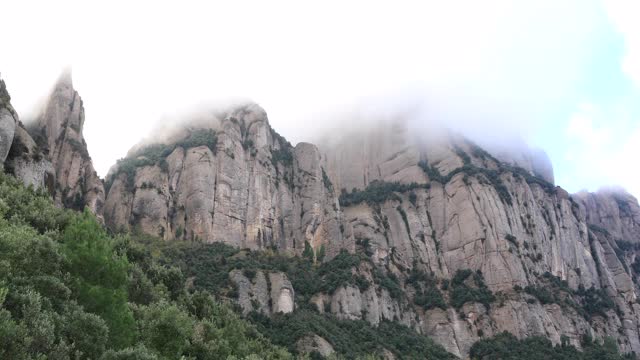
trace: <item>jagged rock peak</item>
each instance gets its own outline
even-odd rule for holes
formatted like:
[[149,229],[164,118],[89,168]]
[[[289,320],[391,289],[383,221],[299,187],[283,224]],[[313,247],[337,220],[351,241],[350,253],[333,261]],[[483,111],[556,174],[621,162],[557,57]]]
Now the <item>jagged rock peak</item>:
[[102,182],[95,171],[83,135],[83,129],[85,118],[85,113],[81,97],[73,87],[70,68],[63,72],[54,86],[46,104],[43,110],[30,127],[30,132],[40,147],[47,154],[53,165],[56,175],[56,183],[54,197],[58,203],[77,210],[87,207],[101,219],[101,210],[104,199],[104,188]]
[[40,188],[46,187],[51,192],[53,191],[54,173],[51,162],[43,156],[42,152],[20,121],[17,114],[10,103],[10,97],[4,82],[0,79],[0,168],[4,168],[5,172],[12,174],[22,181],[25,185]]
[[106,181],[108,195],[105,206],[105,222],[114,230],[137,228],[145,232],[171,240],[201,240],[207,242],[222,242],[239,247],[258,249],[274,247],[288,252],[299,253],[309,246],[328,255],[339,252],[341,238],[335,195],[324,173],[318,148],[310,144],[299,144],[295,148],[269,126],[266,112],[259,105],[250,103],[235,106],[182,122],[178,129],[163,141],[139,145],[111,169]]
[[[638,289],[634,282],[640,268],[639,209],[636,200],[618,192],[573,196],[544,179],[550,176],[544,157],[539,154],[501,158],[453,132],[414,132],[399,120],[351,132],[339,133],[320,147],[304,142],[293,147],[270,127],[262,108],[250,106],[221,111],[202,127],[183,125],[184,135],[175,141],[144,148],[120,162],[112,180],[105,206],[105,223],[114,230],[133,228],[169,240],[221,242],[240,248],[271,249],[300,255],[321,262],[335,257],[357,261],[344,272],[357,283],[339,283],[335,289],[309,294],[309,303],[300,303],[290,274],[259,272],[252,280],[239,270],[229,274],[238,289],[238,304],[246,311],[257,310],[266,315],[310,305],[343,319],[362,319],[374,325],[386,320],[399,322],[433,338],[453,354],[465,358],[474,342],[507,330],[520,338],[543,334],[556,345],[566,340],[579,347],[583,333],[598,339],[614,336],[623,352],[640,351]],[[301,347],[317,348],[318,340]]]

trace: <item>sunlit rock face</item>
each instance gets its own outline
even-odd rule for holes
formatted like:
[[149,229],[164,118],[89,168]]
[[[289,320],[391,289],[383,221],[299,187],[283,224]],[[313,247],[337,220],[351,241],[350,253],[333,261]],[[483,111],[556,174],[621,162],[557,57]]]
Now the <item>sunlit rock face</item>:
[[85,119],[83,101],[73,87],[70,72],[65,72],[55,85],[41,113],[29,127],[30,134],[35,140],[40,149],[52,163],[55,173],[54,199],[61,205],[79,210],[87,207],[100,218],[104,201],[104,187],[94,168],[82,133]]
[[[624,352],[639,351],[640,307],[637,303],[636,256],[640,248],[639,206],[635,198],[623,192],[571,195],[553,183],[553,170],[546,154],[520,147],[512,152],[487,151],[463,137],[440,128],[417,132],[400,119],[326,137],[315,145],[303,143],[293,147],[269,126],[265,111],[253,103],[212,114],[209,128],[186,126],[181,136],[154,147],[140,146],[110,171],[104,214],[106,224],[113,229],[138,230],[173,241],[223,242],[239,248],[270,249],[300,255],[304,252],[318,261],[329,261],[342,250],[365,255],[370,261],[351,269],[353,276],[372,284],[368,288],[345,284],[331,293],[316,293],[309,301],[321,312],[330,312],[342,319],[363,319],[375,325],[385,320],[399,322],[430,336],[458,356],[466,357],[473,342],[506,330],[520,337],[542,335],[559,344],[562,337],[578,347],[584,333],[599,338],[612,335]],[[250,279],[238,271],[229,275],[239,289],[238,302],[247,313],[253,309],[266,314],[291,311],[304,305],[296,303],[295,288],[278,273],[260,272]],[[486,286],[494,296],[487,305],[469,300],[453,308],[454,292],[446,286],[465,268],[472,271],[464,286]],[[424,306],[424,280],[416,280],[416,272],[429,277],[443,297],[439,306]],[[599,311],[584,310],[593,295],[610,302]],[[561,301],[540,301],[535,292],[545,289],[561,295]],[[389,274],[398,288],[383,284],[380,273]]]

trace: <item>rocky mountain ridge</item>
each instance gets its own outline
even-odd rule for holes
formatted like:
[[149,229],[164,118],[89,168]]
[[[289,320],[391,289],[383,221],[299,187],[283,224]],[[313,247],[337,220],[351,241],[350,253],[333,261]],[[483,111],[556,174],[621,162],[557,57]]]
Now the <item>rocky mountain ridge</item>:
[[[426,141],[411,136],[402,123],[390,123],[381,128],[347,135],[343,141],[325,145],[299,144],[294,148],[274,135],[261,108],[251,105],[230,111],[215,130],[216,140],[214,148],[174,146],[166,154],[166,166],[160,160],[137,168],[132,188],[126,189],[124,173],[117,172],[108,195],[105,217],[109,226],[135,228],[166,239],[195,239],[206,242],[223,242],[240,248],[271,249],[329,261],[341,251],[366,255],[372,262],[353,267],[353,275],[373,284],[365,290],[350,282],[330,293],[318,293],[310,301],[322,312],[327,311],[342,319],[364,319],[375,325],[383,320],[398,321],[434,338],[454,355],[465,356],[474,342],[506,330],[520,337],[544,334],[558,344],[565,338],[578,347],[584,333],[599,339],[613,335],[626,352],[639,351],[637,292],[633,267],[640,223],[637,200],[625,193],[603,193],[573,196],[553,184],[551,166],[532,154],[528,163],[501,161],[462,137],[447,132]],[[256,291],[257,284],[235,272],[232,277],[242,294],[240,304],[247,312],[253,308],[246,294],[252,293],[256,302],[262,304],[275,301],[266,291]],[[380,270],[392,275],[399,289],[394,297],[372,274]],[[452,290],[440,290],[468,269],[472,271]],[[467,298],[458,299],[460,291],[475,294]]]
[[[228,270],[229,281],[237,291],[223,293],[236,301],[246,314],[256,311],[267,316],[312,308],[340,319],[364,320],[375,326],[385,321],[401,323],[434,339],[455,356],[466,357],[475,341],[507,331],[521,338],[542,334],[556,344],[567,342],[579,348],[585,335],[598,339],[613,337],[623,352],[640,352],[640,309],[637,277],[640,272],[640,208],[636,199],[619,189],[572,195],[553,184],[553,170],[546,156],[532,152],[515,155],[491,154],[461,136],[444,131],[416,135],[401,121],[386,122],[376,128],[350,133],[315,145],[301,142],[294,147],[270,127],[265,110],[252,103],[212,113],[206,125],[188,126],[172,142],[140,145],[111,169],[104,186],[94,171],[82,134],[85,110],[68,77],[63,77],[56,86],[45,110],[28,133],[9,104],[10,98],[0,83],[0,154],[6,170],[32,185],[47,187],[59,204],[74,208],[89,207],[113,231],[136,231],[171,241],[203,243],[224,243],[236,248],[268,251],[305,258],[318,265],[317,281],[327,281],[328,273],[341,273],[331,286],[306,288],[294,273],[259,264],[257,271]],[[331,344],[318,335],[299,340],[301,345],[321,347],[328,354]]]

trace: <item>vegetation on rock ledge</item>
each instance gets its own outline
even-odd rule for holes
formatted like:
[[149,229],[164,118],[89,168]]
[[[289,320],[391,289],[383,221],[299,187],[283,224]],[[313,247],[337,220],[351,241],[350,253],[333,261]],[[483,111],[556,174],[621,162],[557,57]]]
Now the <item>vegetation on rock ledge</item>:
[[115,179],[121,174],[126,174],[126,185],[128,190],[133,190],[137,168],[141,167],[157,165],[166,170],[168,166],[165,159],[178,147],[186,149],[202,146],[206,146],[211,150],[213,154],[217,154],[217,136],[215,130],[209,129],[197,129],[190,132],[188,136],[176,143],[170,144],[154,144],[143,147],[130,156],[117,161],[117,171],[109,176],[105,183],[105,191],[108,192]]
[[635,355],[620,355],[615,340],[609,338],[605,339],[603,344],[596,343],[586,335],[582,341],[582,352],[577,350],[574,346],[570,345],[566,336],[562,336],[562,344],[554,346],[549,339],[539,336],[530,337],[520,340],[513,335],[507,332],[503,332],[492,338],[479,341],[472,346],[470,352],[470,358],[474,360],[491,360],[495,359],[508,360],[535,360],[539,359],[558,360],[567,360],[571,359],[582,360],[611,360],[636,359]]

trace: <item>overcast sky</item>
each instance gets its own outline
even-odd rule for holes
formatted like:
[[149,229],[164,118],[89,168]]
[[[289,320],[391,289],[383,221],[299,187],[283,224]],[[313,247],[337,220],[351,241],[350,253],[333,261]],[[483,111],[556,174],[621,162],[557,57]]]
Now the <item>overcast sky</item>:
[[431,115],[483,136],[518,132],[532,144],[547,150],[554,164],[557,183],[573,192],[586,188],[592,191],[603,185],[620,185],[640,196],[640,20],[640,0],[326,1],[173,1],[52,1],[4,0],[0,8],[0,69],[19,114],[26,120],[46,95],[63,68],[72,65],[74,85],[84,100],[86,113],[85,136],[96,167],[101,176],[162,118],[211,101],[240,97],[255,100],[267,110],[272,126],[293,143],[311,140],[317,134],[340,125],[331,114],[356,105],[394,104],[409,99],[434,110]]

